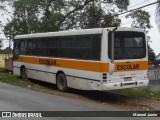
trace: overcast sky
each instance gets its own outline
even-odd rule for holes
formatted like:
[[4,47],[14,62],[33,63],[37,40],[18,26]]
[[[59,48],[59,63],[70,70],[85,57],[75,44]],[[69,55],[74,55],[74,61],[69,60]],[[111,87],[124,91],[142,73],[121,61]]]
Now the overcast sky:
[[[149,43],[151,47],[154,51],[157,56],[160,52],[160,33],[158,29],[155,21],[156,5],[157,4],[150,6],[142,9],[145,10],[151,15],[150,21],[151,19],[151,25],[154,27],[149,30],[149,34],[151,38],[151,41],[153,41]],[[143,6],[150,3],[156,2],[158,0],[130,0],[130,5],[128,9],[130,9],[128,10],[136,8],[138,7]],[[121,26],[124,27],[130,27],[131,23],[132,20],[127,19],[127,21],[124,16],[126,15],[120,15],[122,16],[118,16],[123,19],[122,22]],[[7,16],[5,14],[7,13],[2,13],[1,15],[0,13],[0,17],[4,24],[7,22]],[[8,47],[8,41],[4,41],[4,49],[7,45]],[[0,38],[4,38],[4,35],[2,34],[0,34]]]
[[[149,42],[149,43],[151,47],[154,51],[157,56],[160,52],[160,33],[157,27],[155,20],[156,8],[156,4],[151,6],[149,6],[142,9],[145,10],[151,15],[150,22],[151,20],[151,25],[153,26],[149,31],[149,36],[151,37],[151,41],[153,42]],[[150,3],[156,2],[158,0],[130,0],[130,3],[129,10],[132,9],[142,6],[146,5]],[[121,23],[122,27],[129,27],[131,24],[131,20],[127,19],[129,20],[123,19],[122,24]],[[122,18],[126,15],[121,15],[123,16],[119,16]]]

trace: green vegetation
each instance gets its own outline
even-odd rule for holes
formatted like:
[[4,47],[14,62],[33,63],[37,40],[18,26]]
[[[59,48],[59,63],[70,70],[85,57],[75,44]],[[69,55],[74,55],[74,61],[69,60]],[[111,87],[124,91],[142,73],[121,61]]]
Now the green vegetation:
[[151,91],[148,89],[141,90],[129,89],[120,89],[122,90],[117,90],[113,92],[124,94],[131,96],[141,97],[148,98],[160,99],[160,92],[155,92]]
[[[130,5],[130,0],[83,0],[79,1],[67,0],[16,0],[0,0],[0,11],[5,11],[3,10],[10,12],[10,17],[11,15],[12,20],[8,21],[7,24],[2,27],[4,27],[4,31],[3,31],[7,38],[8,38],[12,39],[15,35],[20,34],[25,34],[41,32],[48,32],[65,30],[76,29],[83,29],[92,28],[107,27],[120,26],[121,20],[121,19],[115,16],[115,15],[119,14],[128,10],[128,6]],[[145,24],[146,25],[146,29],[150,29],[151,28],[150,21],[150,16],[148,12],[141,10],[136,10],[126,15],[126,18],[132,18],[133,20],[131,23],[133,28],[134,27],[142,27],[142,29]],[[14,10],[11,12],[6,9],[7,8],[5,4],[8,4],[8,8],[9,7]],[[112,21],[117,21],[117,24],[113,24],[115,23]]]
[[20,79],[16,76],[12,74],[8,73],[0,73],[0,82],[7,83],[8,84],[20,86],[24,86],[24,81]]

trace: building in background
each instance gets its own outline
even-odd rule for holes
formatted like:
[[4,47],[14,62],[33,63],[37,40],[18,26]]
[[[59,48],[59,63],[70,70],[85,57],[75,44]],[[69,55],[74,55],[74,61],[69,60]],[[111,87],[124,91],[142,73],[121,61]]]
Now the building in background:
[[12,54],[8,54],[2,53],[0,51],[0,69],[5,68],[5,60],[10,60],[8,59],[12,58],[13,55]]

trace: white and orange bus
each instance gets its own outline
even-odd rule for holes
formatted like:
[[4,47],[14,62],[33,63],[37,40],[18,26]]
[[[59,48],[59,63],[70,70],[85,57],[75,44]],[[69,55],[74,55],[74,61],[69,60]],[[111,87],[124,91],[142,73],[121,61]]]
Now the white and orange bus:
[[22,76],[23,79],[30,78],[52,83],[56,84],[58,89],[61,91],[66,91],[68,87],[77,89],[86,90],[108,90],[130,88],[136,87],[147,86],[149,82],[147,77],[148,63],[148,56],[147,43],[145,34],[145,30],[136,28],[99,28],[95,29],[77,30],[56,32],[40,33],[33,34],[19,35],[15,36],[14,43],[14,53],[13,70],[14,74]]

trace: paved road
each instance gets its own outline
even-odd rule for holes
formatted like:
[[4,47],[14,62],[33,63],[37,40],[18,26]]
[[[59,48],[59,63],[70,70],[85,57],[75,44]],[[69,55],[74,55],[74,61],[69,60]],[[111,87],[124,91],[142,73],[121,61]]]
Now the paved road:
[[[49,94],[45,93],[38,92],[23,88],[2,83],[0,83],[0,111],[115,111],[119,110],[118,111],[120,110],[116,108],[107,107],[99,104],[86,102],[85,101],[77,100]],[[55,118],[53,119],[59,120],[65,119],[66,120],[75,119],[77,120],[84,119],[91,120],[89,119],[95,120],[99,119],[108,120],[108,118],[64,118],[57,117],[59,118]],[[134,118],[119,118],[117,119],[124,120],[134,120]],[[42,118],[42,120],[52,120],[53,118]],[[12,118],[12,120],[17,120],[22,119],[22,118],[17,119],[18,118]],[[41,120],[40,118],[34,118],[34,120]],[[111,118],[109,119],[115,120],[118,118]],[[142,118],[135,118],[138,120],[142,120]],[[24,118],[23,119],[27,120],[28,120],[28,118]],[[148,118],[144,120],[148,120],[151,118]],[[8,119],[9,118],[5,119],[8,120]],[[157,120],[159,119],[157,118],[156,118]]]

